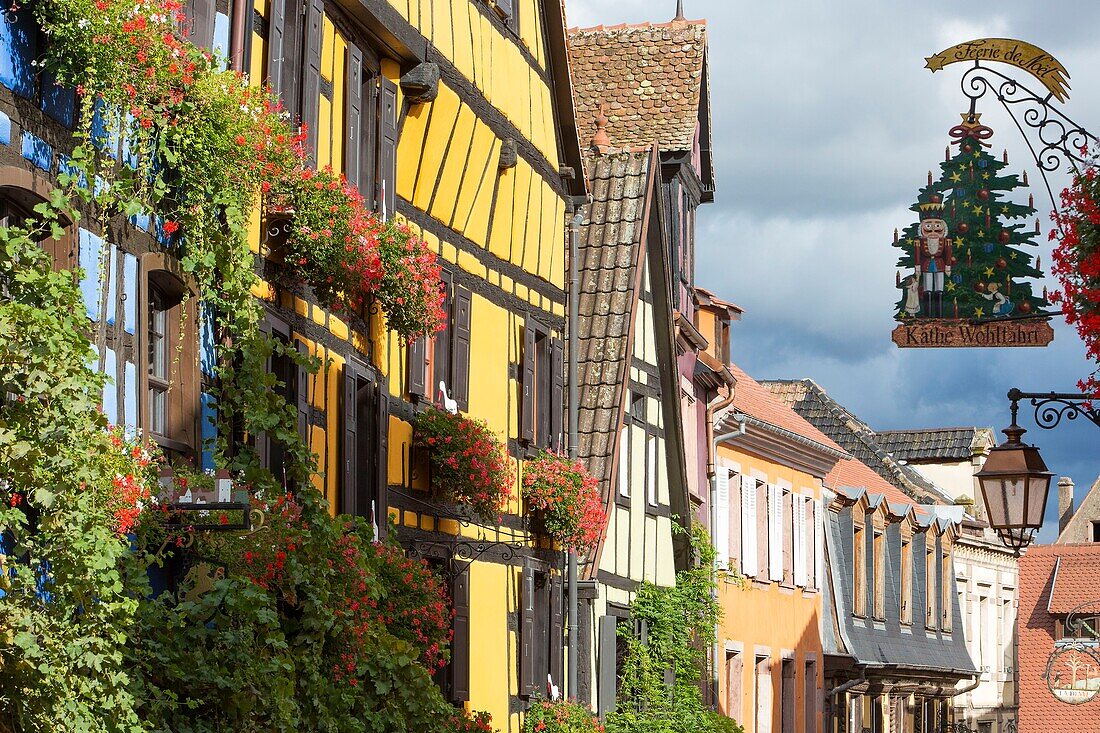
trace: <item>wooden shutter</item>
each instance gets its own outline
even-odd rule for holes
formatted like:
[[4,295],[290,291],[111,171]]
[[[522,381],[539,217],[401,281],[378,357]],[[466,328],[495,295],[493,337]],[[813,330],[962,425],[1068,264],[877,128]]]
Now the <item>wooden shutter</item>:
[[716,560],[717,566],[721,569],[728,569],[730,518],[729,508],[730,492],[730,468],[726,466],[718,466],[716,470],[716,502],[715,513],[716,521],[713,540],[717,555]]
[[564,689],[564,644],[563,593],[562,580],[560,576],[551,579],[550,594],[550,603],[549,656],[550,660],[549,671],[554,684]]
[[551,358],[550,362],[551,378],[550,411],[550,448],[560,452],[564,451],[564,404],[565,400],[564,345],[560,339],[551,339]]
[[539,690],[535,675],[535,646],[538,642],[535,620],[535,571],[529,559],[524,565],[521,572],[520,624],[519,696],[530,696]]
[[459,286],[454,288],[454,336],[452,344],[452,365],[453,381],[451,397],[457,401],[460,410],[466,411],[468,407],[471,330],[472,292],[466,288]]
[[783,539],[784,535],[783,520],[783,506],[782,489],[779,485],[768,484],[768,503],[769,507],[768,520],[768,557],[769,579],[773,581],[783,581]]
[[814,586],[819,589],[823,588],[824,576],[824,524],[823,503],[821,499],[813,499],[813,510],[814,562],[813,572],[814,576]]
[[396,205],[396,158],[397,136],[397,86],[384,76],[380,76],[381,85],[379,99],[380,121],[379,152],[379,191],[377,196],[384,218],[388,219],[394,214]]
[[[309,382],[310,372],[306,369],[291,363],[296,373],[296,395],[298,426],[299,435],[308,449],[310,445],[310,426],[311,408],[309,400]],[[309,349],[303,341],[295,340],[296,348],[299,354],[305,357],[309,357]]]
[[798,586],[807,586],[806,539],[806,499],[801,495],[793,495],[793,530],[792,534],[793,548],[792,556],[794,584]]
[[529,314],[525,321],[523,336],[523,342],[521,388],[522,392],[521,409],[521,439],[530,443],[535,440],[535,377],[537,356],[536,351],[536,329],[534,320]]
[[757,481],[753,477],[741,475],[741,494],[742,516],[741,520],[742,532],[742,541],[741,564],[742,574],[748,577],[755,577],[758,571],[757,560],[758,553],[757,548],[758,539],[757,534]]
[[409,344],[408,349],[408,392],[411,397],[421,399],[428,395],[427,384],[426,353],[427,349],[427,336],[422,336]]
[[455,614],[453,620],[454,637],[452,642],[450,668],[451,675],[450,686],[451,700],[457,702],[470,700],[470,605],[469,572],[468,567],[455,575],[452,582],[453,604]]
[[357,395],[358,377],[353,365],[345,364],[343,370],[342,395],[342,411],[343,423],[342,442],[343,480],[340,507],[340,512],[354,516],[359,514],[358,487],[357,424]]
[[377,526],[379,539],[385,538],[388,525],[388,450],[389,410],[388,391],[386,385],[383,381],[379,381],[376,388],[376,433],[375,440],[376,456],[374,465],[376,474],[373,478],[376,487],[375,500],[375,521]]
[[597,692],[598,696],[597,705],[598,713],[602,719],[606,714],[615,710],[615,703],[617,683],[616,655],[617,651],[617,618],[609,615],[599,617],[598,632],[598,673]]
[[362,176],[362,137],[363,53],[358,47],[349,41],[347,47],[347,63],[345,83],[345,123],[344,156],[344,175],[350,183],[357,187],[361,194],[364,190]]
[[267,81],[273,92],[279,95],[284,95],[284,81],[283,77],[286,47],[284,38],[286,27],[286,6],[287,0],[270,0],[267,21],[267,36],[266,40],[267,62]]
[[214,27],[215,15],[216,10],[214,0],[188,0],[183,8],[186,17],[185,24],[189,34],[188,38],[193,45],[200,48],[211,50],[213,46]]
[[301,109],[300,114],[302,124],[306,129],[306,141],[308,161],[311,165],[316,165],[316,152],[318,140],[320,89],[320,72],[323,32],[323,0],[308,0],[305,35],[306,41],[303,68],[303,79]]

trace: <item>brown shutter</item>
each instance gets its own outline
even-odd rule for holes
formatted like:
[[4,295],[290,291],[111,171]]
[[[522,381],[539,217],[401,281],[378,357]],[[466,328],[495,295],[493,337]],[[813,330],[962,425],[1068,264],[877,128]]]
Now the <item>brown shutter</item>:
[[394,215],[396,204],[396,158],[397,136],[397,86],[385,76],[380,76],[381,86],[379,99],[380,111],[379,160],[379,190],[377,198],[386,219]]
[[363,82],[362,78],[363,56],[362,51],[349,41],[347,52],[346,89],[345,93],[346,111],[344,150],[344,176],[363,193],[361,161],[362,139],[362,102]]
[[615,710],[615,700],[617,688],[617,671],[616,667],[617,645],[617,618],[610,615],[604,615],[599,618],[598,631],[598,701],[598,713],[602,719],[607,713]]
[[300,118],[307,132],[306,139],[308,162],[312,165],[316,165],[316,152],[318,140],[320,85],[320,72],[323,29],[323,0],[309,0],[306,22],[306,43],[303,67],[304,76]]
[[551,378],[550,407],[550,448],[560,452],[564,450],[563,430],[564,404],[564,383],[565,379],[564,370],[564,345],[560,339],[551,339],[551,358],[550,362]]
[[268,10],[266,47],[267,55],[267,81],[273,92],[280,95],[284,95],[284,83],[283,74],[285,63],[286,43],[285,45],[286,7],[287,0],[271,0]]
[[536,331],[534,319],[528,314],[525,321],[523,336],[522,370],[521,381],[522,398],[521,403],[521,439],[530,443],[535,440],[535,366],[537,358],[535,345],[536,341]]
[[457,702],[470,700],[470,606],[469,571],[468,567],[455,575],[452,584],[454,616],[453,623],[454,638],[452,643],[450,667],[451,668],[450,699]]
[[449,390],[453,392],[451,363],[452,359],[451,348],[453,328],[453,309],[452,302],[453,288],[452,284],[453,278],[450,272],[444,269],[441,273],[441,289],[443,293],[442,311],[447,319],[444,329],[435,334],[435,343],[433,359],[434,363],[432,379],[432,384],[428,385],[428,397],[431,402],[438,402],[440,398],[439,389],[439,382],[445,382]]
[[427,394],[427,384],[426,357],[427,337],[423,336],[408,344],[408,392],[411,397],[423,399]]
[[[297,386],[296,395],[298,426],[299,435],[306,447],[310,448],[310,419],[311,409],[309,399],[309,383],[310,373],[308,369],[291,362],[291,368],[295,373]],[[297,339],[295,343],[298,353],[304,357],[309,357],[309,350],[304,342]]]
[[343,370],[342,397],[343,424],[342,441],[343,478],[340,510],[343,514],[358,515],[357,456],[357,385],[358,379],[355,368],[350,364],[345,364]]
[[186,17],[184,24],[189,34],[188,38],[193,45],[200,48],[211,50],[213,45],[215,7],[214,0],[188,0],[184,6],[184,13]]
[[530,560],[526,560],[521,573],[520,624],[519,696],[529,696],[538,691],[535,668],[535,646],[538,642],[535,621],[535,579],[536,573]]
[[377,387],[377,417],[375,442],[376,452],[375,466],[377,474],[374,478],[376,487],[375,508],[379,539],[386,537],[388,522],[388,450],[389,410],[388,391],[384,382],[380,380]]
[[554,684],[564,688],[563,672],[564,646],[563,593],[562,580],[560,576],[551,579],[550,594],[549,656],[550,660],[549,671]]
[[469,375],[471,332],[472,292],[466,288],[458,286],[454,292],[454,334],[452,348],[452,367],[453,379],[452,398],[458,402],[459,408],[464,411],[468,410],[469,387]]

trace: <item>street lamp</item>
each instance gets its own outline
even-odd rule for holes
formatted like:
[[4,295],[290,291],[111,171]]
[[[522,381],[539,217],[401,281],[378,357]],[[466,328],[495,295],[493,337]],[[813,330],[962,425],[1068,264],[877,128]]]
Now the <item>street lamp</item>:
[[989,524],[1008,547],[1018,556],[1030,542],[1032,535],[1042,527],[1045,507],[1053,473],[1048,470],[1037,448],[1022,442],[1021,437],[1026,431],[1017,424],[1018,400],[1019,390],[1010,391],[1012,424],[1002,432],[1008,437],[1004,443],[991,449],[982,469],[976,475],[983,495]]

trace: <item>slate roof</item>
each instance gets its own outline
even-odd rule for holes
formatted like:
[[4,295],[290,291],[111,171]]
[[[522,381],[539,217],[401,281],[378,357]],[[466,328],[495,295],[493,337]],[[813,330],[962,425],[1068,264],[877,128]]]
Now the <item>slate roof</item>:
[[[954,590],[948,594],[953,621],[951,633],[924,626],[922,613],[915,613],[913,623],[903,632],[900,622],[900,594],[898,573],[888,571],[899,562],[900,546],[891,541],[887,543],[888,569],[885,576],[886,622],[879,622],[855,616],[851,605],[854,561],[852,543],[851,507],[825,513],[825,536],[831,584],[829,588],[830,602],[823,607],[829,624],[836,623],[840,638],[825,634],[823,648],[825,654],[849,654],[870,669],[882,669],[888,672],[898,669],[918,674],[926,681],[954,682],[975,675],[975,667],[967,652],[958,595]],[[925,602],[924,563],[915,563],[911,586],[913,607],[923,609]],[[920,533],[913,536],[914,552],[920,557],[930,533]]]
[[582,224],[578,252],[578,264],[581,287],[579,298],[578,378],[580,391],[578,453],[593,474],[603,482],[610,481],[614,457],[615,442],[621,417],[623,387],[627,382],[634,305],[637,298],[638,268],[647,187],[652,174],[651,165],[653,153],[652,149],[643,153],[623,153],[593,158],[588,164],[593,200],[586,208],[587,217]]
[[621,150],[637,149],[657,142],[660,151],[690,151],[694,147],[696,129],[704,102],[704,78],[707,38],[706,21],[675,20],[664,24],[621,25],[569,30],[569,47],[573,77],[578,131],[582,146],[587,148],[597,131],[596,118],[603,106],[607,120],[606,130],[612,147]]
[[952,503],[949,496],[913,468],[902,464],[879,444],[876,433],[866,424],[828,395],[824,389],[811,379],[795,380],[769,380],[760,382],[783,402],[838,444],[853,457],[863,463],[918,503]]
[[981,445],[992,432],[990,428],[959,427],[915,430],[876,431],[877,444],[897,459],[914,462],[925,461],[961,461],[971,459],[976,442]]
[[830,449],[843,452],[842,448],[827,436],[778,399],[774,395],[735,364],[730,363],[728,367],[736,380],[733,405],[735,410],[766,424],[795,434]]
[[[1097,598],[1096,570],[1100,563],[1100,543],[1073,545],[1031,545],[1019,560],[1019,592],[1017,625],[1018,643],[1019,726],[1021,731],[1042,731],[1046,733],[1079,733],[1096,729],[1096,722],[1100,717],[1100,697],[1082,705],[1066,705],[1052,696],[1043,675],[1056,642],[1055,615],[1048,610],[1052,586],[1062,582],[1064,588],[1084,586],[1091,591],[1090,601]],[[1077,569],[1079,560],[1092,569],[1090,574],[1081,579],[1070,567]],[[1062,564],[1055,581],[1054,574],[1060,559]]]

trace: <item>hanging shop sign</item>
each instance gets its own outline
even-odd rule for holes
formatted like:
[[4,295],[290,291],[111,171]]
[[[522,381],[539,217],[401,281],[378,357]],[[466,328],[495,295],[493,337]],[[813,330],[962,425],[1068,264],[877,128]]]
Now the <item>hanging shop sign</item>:
[[1000,38],[984,38],[958,44],[925,59],[927,68],[934,73],[949,65],[962,62],[997,62],[1011,65],[1032,75],[1060,102],[1065,102],[1068,97],[1068,83],[1069,75],[1065,67],[1055,58],[1044,50],[1024,41]]
[[900,251],[895,283],[900,292],[895,315],[900,324],[893,332],[893,340],[901,348],[990,347],[1046,346],[1054,339],[1046,291],[1037,292],[1029,281],[1042,276],[1040,257],[1027,250],[1036,248],[1041,233],[1032,195],[1022,204],[1018,190],[1029,186],[1026,172],[1021,176],[1009,171],[1007,152],[998,158],[989,152],[993,130],[981,123],[980,113],[964,112],[961,123],[949,129],[949,142],[937,177],[931,171],[910,210],[917,216],[903,231],[895,229],[892,246]]
[[1051,655],[1045,675],[1049,690],[1061,702],[1074,705],[1084,704],[1093,700],[1100,692],[1100,655],[1095,648],[1079,644],[1074,644],[1057,650]]

